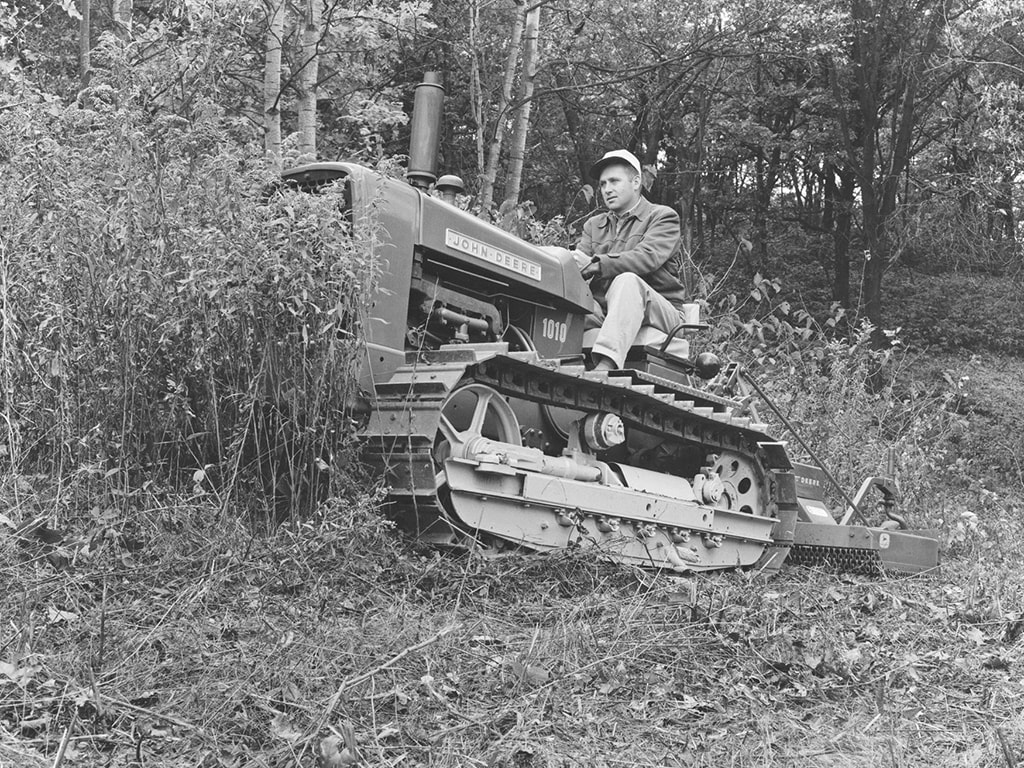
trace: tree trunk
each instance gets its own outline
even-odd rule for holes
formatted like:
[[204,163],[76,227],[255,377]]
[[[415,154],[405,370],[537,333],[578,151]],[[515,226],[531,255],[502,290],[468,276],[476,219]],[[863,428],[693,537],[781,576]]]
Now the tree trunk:
[[[866,248],[862,282],[862,301],[865,315],[874,327],[871,338],[873,346],[883,349],[886,340],[883,331],[882,296],[881,292],[882,280],[889,254],[889,244],[887,238],[887,223],[880,213],[877,201],[864,199],[863,220]],[[864,198],[875,198],[874,191],[869,187],[862,191]]]
[[834,223],[832,233],[835,264],[832,293],[833,300],[845,308],[850,308],[850,250],[855,186],[853,173],[844,168],[831,167],[827,169],[826,205],[831,208]]
[[[882,283],[891,255],[891,227],[897,210],[899,184],[907,172],[912,156],[922,148],[913,144],[914,128],[920,117],[919,85],[939,44],[941,30],[946,22],[945,6],[938,1],[917,3],[910,15],[908,6],[873,0],[855,0],[851,5],[851,16],[856,25],[849,56],[851,65],[845,93],[841,87],[837,67],[831,66],[830,76],[847,164],[856,174],[861,193],[861,210],[866,251],[861,300],[865,315],[875,327],[871,342],[879,348],[889,343],[883,332]],[[942,89],[927,90],[926,105],[942,97]],[[923,29],[914,28],[925,6],[930,6]]]
[[282,143],[280,113],[281,72],[282,45],[284,28],[285,0],[269,0],[268,11],[263,92],[265,147],[267,158],[275,170],[280,171],[282,159]]
[[768,216],[773,191],[778,181],[781,156],[781,149],[777,146],[772,148],[770,158],[766,158],[763,148],[759,151],[755,160],[755,177],[754,204],[752,214],[752,224],[754,252],[752,258],[751,272],[760,272],[768,267],[768,242],[769,238],[768,225]]
[[568,135],[574,146],[575,162],[582,184],[591,183],[588,174],[591,161],[588,157],[585,148],[580,144],[583,137],[580,122],[579,93],[569,88],[570,83],[566,75],[564,65],[558,65],[553,72],[555,84],[558,90],[558,96],[562,106]]
[[79,71],[81,88],[85,88],[89,84],[91,64],[90,60],[91,42],[91,0],[81,0],[81,17],[79,27]]
[[484,103],[481,84],[477,37],[479,29],[479,0],[472,0],[469,23],[470,83],[470,101],[475,127],[475,137],[477,178],[483,177],[485,165],[484,132],[485,128],[484,117]]
[[[648,115],[644,141],[644,151],[640,156],[642,171],[642,182],[652,200],[662,200],[663,184],[658,186],[658,179],[656,173],[664,135],[664,124],[660,110]],[[648,171],[647,167],[653,167],[655,172]]]
[[523,57],[519,104],[509,152],[509,166],[505,188],[504,203],[506,207],[518,204],[520,195],[526,145],[529,131],[529,122],[532,109],[534,87],[537,70],[539,27],[541,14],[541,6],[537,5],[527,13],[524,34]]
[[133,5],[133,0],[113,0],[112,9],[112,15],[115,34],[123,40],[128,40],[131,36],[131,28]]
[[511,95],[518,62],[525,18],[522,8],[524,0],[513,0],[516,7],[516,13],[503,75],[503,83],[498,105],[498,109],[488,153],[485,171],[481,178],[480,199],[482,209],[487,212],[492,204],[495,183],[505,131],[506,113],[511,102]]
[[1008,167],[1003,170],[995,201],[995,214],[998,224],[990,233],[990,237],[1011,242],[1016,242],[1016,224],[1014,214],[1014,170]]
[[317,99],[318,92],[317,83],[319,73],[318,54],[322,22],[322,0],[304,0],[304,19],[300,39],[299,61],[301,69],[298,75],[298,89],[299,93],[297,109],[298,131],[298,151],[305,161],[316,161]]
[[702,94],[698,100],[695,131],[690,135],[676,134],[676,166],[678,170],[678,186],[679,192],[678,209],[680,214],[682,266],[683,273],[681,279],[690,298],[696,298],[701,289],[696,282],[694,266],[694,256],[701,243],[703,235],[698,202],[700,196],[706,128],[711,113],[711,103],[707,94]]

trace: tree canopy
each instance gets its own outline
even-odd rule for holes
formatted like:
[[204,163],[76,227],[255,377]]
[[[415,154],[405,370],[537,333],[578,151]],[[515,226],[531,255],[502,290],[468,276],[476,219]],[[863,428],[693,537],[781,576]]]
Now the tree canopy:
[[140,106],[151,115],[193,119],[204,104],[217,103],[225,134],[244,152],[262,146],[273,167],[311,159],[350,159],[391,170],[402,166],[413,87],[427,70],[440,71],[447,91],[441,168],[466,180],[471,207],[527,234],[523,220],[559,221],[556,231],[568,245],[597,203],[585,169],[607,148],[627,147],[643,159],[649,196],[680,211],[698,293],[719,275],[778,277],[824,306],[831,300],[881,329],[897,322],[884,300],[893,270],[1019,275],[1022,262],[1020,212],[1024,166],[1024,4],[1019,0],[743,0],[683,0],[676,2],[473,0],[433,3],[422,0],[268,0],[255,4],[229,0],[161,0],[147,3],[9,0],[0,7],[0,107],[9,110],[37,101],[59,108],[81,106],[100,85],[119,86],[101,51],[119,49],[116,59],[150,81]]

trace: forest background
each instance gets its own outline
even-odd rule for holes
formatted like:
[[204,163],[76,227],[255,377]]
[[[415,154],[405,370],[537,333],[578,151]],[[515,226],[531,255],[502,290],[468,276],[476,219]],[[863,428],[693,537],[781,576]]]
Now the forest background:
[[[1020,222],[1024,152],[1024,8],[1018,0],[908,0],[656,2],[470,0],[451,2],[0,0],[0,369],[2,461],[0,644],[0,765],[118,764],[303,765],[332,744],[375,764],[763,764],[800,758],[809,764],[1014,765],[1024,757],[1024,725],[1011,702],[1020,694],[1021,582],[1024,398],[1024,261]],[[848,488],[882,468],[891,449],[913,524],[941,531],[947,567],[930,582],[873,583],[820,574],[810,597],[801,575],[751,589],[743,574],[686,584],[565,556],[545,565],[451,560],[411,548],[373,511],[377,492],[358,470],[347,411],[360,342],[337,331],[360,310],[375,275],[331,198],[264,194],[282,168],[315,159],[352,159],[390,175],[402,175],[413,89],[425,71],[440,71],[446,90],[440,168],[467,181],[463,205],[534,242],[571,245],[598,203],[585,168],[608,148],[628,147],[643,160],[648,196],[681,212],[689,281],[714,326],[706,344],[749,366]],[[703,663],[681,663],[667,648],[700,648]]]

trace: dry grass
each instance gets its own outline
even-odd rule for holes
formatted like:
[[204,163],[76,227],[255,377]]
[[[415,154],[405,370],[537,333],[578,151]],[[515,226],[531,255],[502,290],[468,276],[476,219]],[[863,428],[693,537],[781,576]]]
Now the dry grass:
[[[769,580],[740,573],[685,579],[594,563],[581,555],[483,560],[418,551],[374,521],[369,500],[332,510],[330,517],[265,535],[199,504],[161,505],[154,499],[132,518],[64,517],[57,547],[0,528],[0,766],[279,766],[315,764],[324,738],[350,731],[366,766],[772,766],[1014,766],[1024,759],[1024,720],[1021,716],[1024,578],[1016,568],[953,560],[939,574],[909,579],[871,580],[797,569]],[[6,513],[15,525],[27,516],[24,504]]]

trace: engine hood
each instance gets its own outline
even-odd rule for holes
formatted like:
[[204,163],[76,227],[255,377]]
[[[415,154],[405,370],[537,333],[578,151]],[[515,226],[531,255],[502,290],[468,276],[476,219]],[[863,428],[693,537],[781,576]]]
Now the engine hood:
[[590,291],[571,256],[551,254],[469,213],[423,193],[419,193],[421,211],[418,244],[427,250],[435,260],[454,265],[467,271],[514,286],[516,295],[542,297],[577,311],[590,312],[593,305]]

